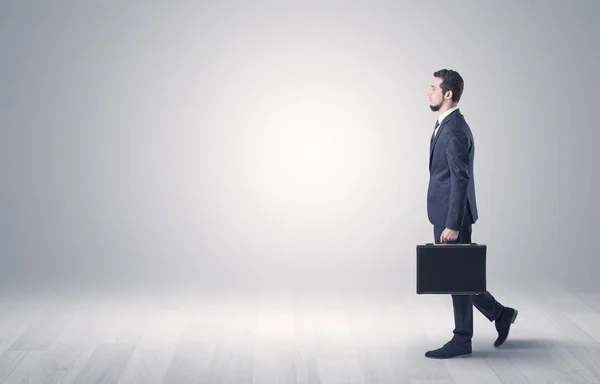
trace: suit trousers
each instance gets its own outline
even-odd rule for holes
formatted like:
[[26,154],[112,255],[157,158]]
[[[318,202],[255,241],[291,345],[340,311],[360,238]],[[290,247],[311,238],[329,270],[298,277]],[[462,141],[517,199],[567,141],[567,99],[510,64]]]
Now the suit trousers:
[[[455,327],[453,331],[454,335],[452,340],[470,344],[473,334],[473,305],[491,322],[497,319],[501,314],[504,308],[488,291],[477,295],[452,295],[454,313]],[[471,242],[472,224],[464,224],[459,232],[458,240],[453,243],[467,244]],[[440,238],[445,227],[434,226],[434,238],[435,244],[440,244]]]

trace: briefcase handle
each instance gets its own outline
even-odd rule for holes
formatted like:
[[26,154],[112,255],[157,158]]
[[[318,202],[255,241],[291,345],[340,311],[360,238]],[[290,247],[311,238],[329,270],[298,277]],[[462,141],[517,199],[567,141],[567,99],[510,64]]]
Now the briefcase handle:
[[447,243],[436,244],[432,243],[426,243],[427,246],[436,245],[475,245],[475,246],[479,244],[472,242],[468,244]]

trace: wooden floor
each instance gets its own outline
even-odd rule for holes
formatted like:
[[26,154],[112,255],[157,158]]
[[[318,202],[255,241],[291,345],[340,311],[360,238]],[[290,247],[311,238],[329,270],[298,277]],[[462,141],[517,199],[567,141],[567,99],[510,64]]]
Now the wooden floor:
[[453,326],[451,299],[447,296],[420,296],[412,293],[366,298],[336,297],[304,297],[293,294],[269,295],[241,298],[234,297],[102,295],[84,297],[13,295],[0,296],[0,383],[370,383],[600,383],[600,292],[570,293],[555,284],[535,285],[526,289],[492,290],[492,294],[503,303],[519,309],[519,317],[506,344],[497,350],[492,344],[496,336],[494,325],[475,310],[475,332],[472,357],[447,360],[432,360],[424,357],[424,351],[440,346],[450,338]]

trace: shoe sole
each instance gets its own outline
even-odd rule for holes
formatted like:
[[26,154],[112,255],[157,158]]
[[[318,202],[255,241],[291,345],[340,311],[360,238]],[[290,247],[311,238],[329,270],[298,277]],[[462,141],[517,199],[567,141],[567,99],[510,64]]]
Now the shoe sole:
[[[511,320],[511,324],[514,324],[516,320],[518,314],[518,310],[515,309]],[[506,338],[503,342],[498,345],[493,345],[497,348],[504,344],[506,342]],[[509,327],[509,331],[510,333],[510,329]],[[508,339],[508,334],[507,337]]]
[[439,360],[457,358],[467,358],[472,356],[472,353],[467,353],[469,354],[464,354],[456,356],[450,357],[436,357],[424,356],[431,359],[437,359]]

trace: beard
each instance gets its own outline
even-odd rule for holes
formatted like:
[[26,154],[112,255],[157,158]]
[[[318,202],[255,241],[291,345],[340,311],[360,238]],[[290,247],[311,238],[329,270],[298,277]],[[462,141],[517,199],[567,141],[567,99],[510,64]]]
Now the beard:
[[430,107],[431,111],[435,112],[439,111],[440,107],[441,109],[442,103],[441,101],[438,105],[430,105]]

